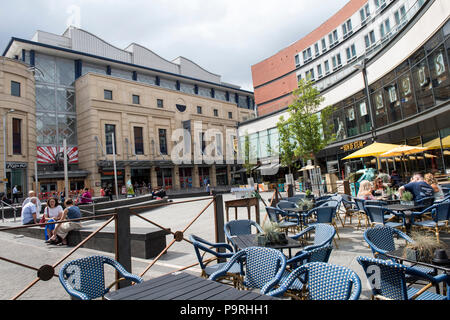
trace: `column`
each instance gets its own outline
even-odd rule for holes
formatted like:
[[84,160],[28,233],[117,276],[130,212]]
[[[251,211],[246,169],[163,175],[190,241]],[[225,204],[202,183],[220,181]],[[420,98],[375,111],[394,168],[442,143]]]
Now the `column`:
[[179,168],[178,166],[174,166],[172,170],[172,181],[174,190],[179,190],[181,189],[180,182]]
[[151,177],[151,184],[152,188],[156,188],[158,185],[157,175],[156,168],[154,167],[151,168],[151,172],[150,175],[151,173],[150,179]]
[[211,166],[210,167],[209,171],[210,181],[211,187],[216,187],[217,185],[216,167],[216,165],[214,164]]
[[231,165],[227,165],[227,177],[228,185],[230,186],[232,183],[232,170]]
[[199,174],[199,170],[198,165],[194,165],[193,171],[192,174],[193,184],[193,188],[200,188]]

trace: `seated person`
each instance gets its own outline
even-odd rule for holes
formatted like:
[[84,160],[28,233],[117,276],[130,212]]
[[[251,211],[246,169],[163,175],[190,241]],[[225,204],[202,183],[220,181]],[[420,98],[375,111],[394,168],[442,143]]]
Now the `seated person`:
[[85,187],[84,192],[81,197],[80,204],[87,204],[92,203],[92,197],[90,193],[88,188],[86,188]]
[[385,190],[385,187],[382,179],[378,177],[378,178],[375,179],[373,185],[373,195],[376,196],[380,196],[382,195],[384,190]]
[[399,195],[400,199],[401,199],[404,192],[407,191],[411,192],[413,194],[413,198],[415,202],[416,202],[424,198],[431,197],[435,196],[434,195],[434,191],[432,187],[427,183],[424,180],[424,176],[420,173],[415,173],[412,178],[410,183],[407,184],[399,188]]
[[374,200],[375,198],[372,193],[372,189],[373,190],[371,182],[367,180],[363,180],[360,184],[360,185],[357,197],[358,198],[366,200]]
[[158,197],[162,199],[163,198],[166,196],[166,193],[164,189],[162,188],[155,188],[152,193],[152,195],[155,199],[156,198]]
[[390,184],[391,176],[390,178],[389,174],[385,173],[383,169],[380,169],[379,172],[379,174],[377,178],[381,179],[383,183],[384,184],[386,185],[384,186],[388,186]]
[[444,193],[442,189],[437,182],[437,181],[433,174],[431,173],[429,173],[424,176],[424,181],[432,187],[434,191],[434,196],[435,200],[440,200],[444,199]]
[[23,206],[21,214],[22,225],[30,225],[37,224],[39,223],[39,219],[36,212],[37,210],[37,199],[36,197],[32,197],[28,203],[24,206]]
[[397,171],[398,170],[393,170],[390,178],[391,186],[394,187],[399,187],[401,184],[402,183],[401,178]]

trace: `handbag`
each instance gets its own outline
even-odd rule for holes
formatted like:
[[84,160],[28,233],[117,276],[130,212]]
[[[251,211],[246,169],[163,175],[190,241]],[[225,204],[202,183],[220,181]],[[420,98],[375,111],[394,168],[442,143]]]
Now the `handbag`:
[[[45,212],[41,217],[39,223],[40,224],[44,224],[46,223],[45,214]],[[43,228],[46,227],[42,225],[39,227]],[[48,214],[48,207],[46,209]]]

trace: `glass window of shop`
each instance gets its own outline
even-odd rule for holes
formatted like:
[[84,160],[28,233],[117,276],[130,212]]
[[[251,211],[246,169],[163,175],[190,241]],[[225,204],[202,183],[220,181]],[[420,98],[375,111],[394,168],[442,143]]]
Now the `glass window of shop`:
[[260,152],[260,156],[261,158],[265,158],[270,156],[270,153],[268,131],[266,130],[259,132],[259,140]]
[[354,102],[354,98],[352,95],[352,97],[345,99],[343,102],[344,109],[345,125],[347,133],[347,136],[350,137],[357,135],[359,131],[358,128]]
[[377,128],[385,126],[388,122],[385,102],[384,101],[384,94],[382,84],[382,79],[374,83],[370,86],[371,98],[372,107],[373,111],[375,125]]
[[365,94],[364,90],[361,91],[354,95],[355,103],[356,114],[358,119],[359,133],[364,133],[369,132],[371,128],[371,124],[370,115],[368,107],[368,101]]
[[336,111],[333,113],[334,127],[337,141],[343,140],[347,138],[347,132],[345,124],[345,113],[344,109],[341,108],[342,103],[339,104],[334,106]]
[[170,168],[159,168],[159,170],[157,170],[157,176],[158,186],[169,189],[172,188],[173,184],[172,183],[172,169]]
[[228,180],[227,167],[225,166],[217,166],[216,169],[216,182],[218,186],[224,186],[228,185]]
[[274,156],[279,154],[279,135],[278,130],[277,128],[273,128],[268,130],[268,139],[270,147],[270,156]]
[[402,120],[402,116],[401,105],[397,88],[397,83],[395,80],[395,72],[391,72],[383,78],[384,100],[387,112],[388,123],[394,123],[398,121]]
[[192,168],[179,168],[180,187],[183,189],[190,188],[194,187],[193,186],[192,175]]
[[400,76],[397,81],[402,108],[403,118],[407,118],[417,113],[417,106],[415,102],[411,73],[408,71]]
[[209,168],[207,167],[200,167],[198,168],[199,178],[199,183],[200,187],[205,187],[206,185],[206,183],[211,183],[209,177]]
[[448,70],[448,59],[445,50],[444,45],[441,45],[433,51],[428,57],[428,63],[430,67],[430,72],[432,85],[436,104],[444,102],[448,100],[450,96],[450,82]]

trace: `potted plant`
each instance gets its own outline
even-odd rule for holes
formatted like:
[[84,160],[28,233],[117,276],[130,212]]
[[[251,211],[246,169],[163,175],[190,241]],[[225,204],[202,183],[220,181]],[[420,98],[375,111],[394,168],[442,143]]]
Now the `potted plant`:
[[403,254],[405,258],[415,261],[419,261],[431,264],[436,250],[445,248],[445,244],[441,241],[437,241],[434,235],[417,232],[413,232],[411,236],[414,242],[407,244],[404,250]]
[[414,205],[413,196],[412,192],[406,191],[402,194],[401,200],[401,204],[404,205]]
[[262,245],[263,246],[271,244],[282,244],[286,242],[287,241],[284,233],[280,232],[280,228],[278,224],[270,222],[266,222],[262,227],[264,233],[257,236],[258,245]]
[[389,187],[387,187],[385,193],[387,197],[388,200],[393,200],[395,194],[395,190],[393,188]]
[[308,189],[308,191],[307,189],[305,193],[306,195],[306,199],[310,199],[314,198],[314,197],[310,189]]
[[310,211],[314,206],[313,200],[312,202],[311,200],[304,198],[306,199],[301,199],[298,203],[299,208],[303,208],[301,209]]

